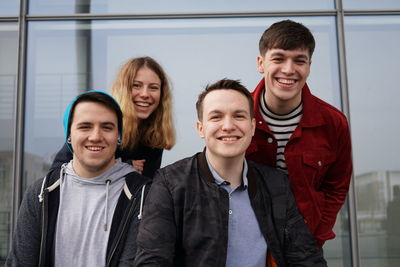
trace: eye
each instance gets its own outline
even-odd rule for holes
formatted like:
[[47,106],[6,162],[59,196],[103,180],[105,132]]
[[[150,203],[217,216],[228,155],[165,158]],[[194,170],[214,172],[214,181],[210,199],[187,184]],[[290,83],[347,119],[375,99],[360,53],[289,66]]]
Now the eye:
[[306,60],[301,59],[297,59],[295,62],[299,64],[305,64],[306,62]]
[[235,117],[233,118],[241,120],[243,119],[246,119],[246,116],[243,114],[237,114],[233,116]]
[[141,87],[141,84],[137,83],[134,83],[132,86],[132,88],[136,88],[134,89],[139,88]]
[[214,115],[209,118],[209,119],[213,121],[220,119],[222,117],[219,115]]
[[283,60],[283,58],[279,57],[275,57],[271,59],[272,61],[277,62],[282,62]]
[[77,129],[81,129],[82,130],[91,128],[89,127],[91,126],[81,125],[83,126],[78,126]]
[[156,86],[151,86],[149,87],[152,91],[156,91],[160,90],[160,87]]
[[103,126],[103,129],[107,131],[110,131],[114,129],[115,128],[111,125],[107,125]]

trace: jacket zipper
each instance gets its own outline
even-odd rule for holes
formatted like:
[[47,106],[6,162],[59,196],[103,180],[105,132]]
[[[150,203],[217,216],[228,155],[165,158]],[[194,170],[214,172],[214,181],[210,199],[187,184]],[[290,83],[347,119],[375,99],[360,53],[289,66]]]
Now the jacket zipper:
[[[135,197],[131,200],[131,204],[129,208],[128,216],[127,216],[123,226],[121,230],[118,234],[117,242],[115,244],[111,251],[110,256],[107,261],[107,267],[110,266],[111,260],[113,257],[120,241],[122,237],[126,231],[127,225],[129,220],[132,216],[133,209],[135,206],[135,202],[136,204],[137,197]],[[136,196],[138,192],[145,184],[144,184],[136,190],[135,195]]]
[[48,191],[46,188],[43,192],[43,201],[41,206],[42,210],[42,224],[41,231],[42,229],[41,237],[40,252],[39,261],[39,265],[40,267],[45,266],[46,259],[45,254],[46,256],[46,252],[47,232],[47,205],[48,207],[47,199]]

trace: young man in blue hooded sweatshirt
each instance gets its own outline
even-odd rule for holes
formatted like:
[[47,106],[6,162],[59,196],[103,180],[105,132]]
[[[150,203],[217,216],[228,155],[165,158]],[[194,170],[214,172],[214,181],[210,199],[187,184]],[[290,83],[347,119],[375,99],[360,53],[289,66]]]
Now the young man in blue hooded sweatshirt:
[[148,179],[136,173],[132,167],[115,158],[115,152],[122,136],[122,113],[117,103],[112,97],[102,91],[90,91],[80,95],[71,102],[65,113],[64,122],[67,143],[73,154],[73,159],[34,183],[27,190],[21,205],[11,250],[6,262],[6,266],[132,266],[136,249],[136,236]]

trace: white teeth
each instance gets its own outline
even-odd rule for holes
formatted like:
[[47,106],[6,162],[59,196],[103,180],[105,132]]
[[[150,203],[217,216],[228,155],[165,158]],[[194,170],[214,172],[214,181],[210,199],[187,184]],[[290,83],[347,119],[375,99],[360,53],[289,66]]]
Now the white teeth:
[[220,139],[223,141],[233,141],[237,140],[237,137],[224,137]]
[[294,84],[295,82],[295,80],[289,79],[278,79],[277,78],[278,82],[286,84]]
[[148,103],[136,102],[136,105],[144,107],[147,107],[151,105]]
[[88,150],[93,151],[98,151],[102,150],[102,147],[95,147],[89,146],[91,147],[87,147]]

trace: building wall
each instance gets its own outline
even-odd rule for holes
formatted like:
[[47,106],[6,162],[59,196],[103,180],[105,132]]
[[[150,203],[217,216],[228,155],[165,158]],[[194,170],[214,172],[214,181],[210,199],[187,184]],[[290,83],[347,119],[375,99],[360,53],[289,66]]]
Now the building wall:
[[195,99],[206,84],[225,77],[240,79],[251,91],[262,77],[257,71],[258,40],[263,31],[274,22],[284,19],[291,19],[301,22],[312,30],[317,43],[308,84],[314,94],[344,111],[349,118],[352,134],[354,166],[353,192],[338,216],[335,227],[336,239],[327,242],[323,250],[330,266],[395,266],[400,264],[400,238],[393,222],[400,221],[399,200],[394,188],[400,184],[400,158],[397,154],[400,144],[396,139],[400,134],[399,115],[400,89],[396,78],[400,76],[398,45],[400,41],[400,2],[396,0],[366,1],[347,0],[271,1],[254,0],[250,1],[159,1],[116,0],[108,1],[54,1],[30,0],[18,5],[18,1],[5,1],[0,3],[0,229],[0,262],[5,259],[11,239],[10,235],[22,193],[32,181],[44,175],[55,154],[63,143],[62,116],[67,103],[78,93],[90,89],[109,90],[119,66],[132,57],[147,55],[154,57],[165,69],[172,81],[174,100],[174,114],[177,130],[177,145],[170,151],[165,152],[162,165],[166,165],[201,150],[203,145],[195,130]]

